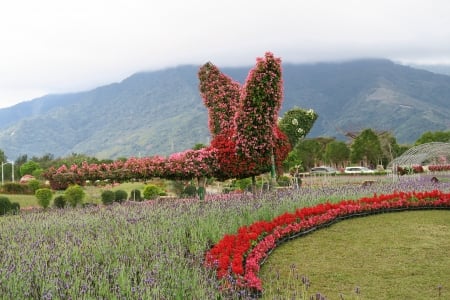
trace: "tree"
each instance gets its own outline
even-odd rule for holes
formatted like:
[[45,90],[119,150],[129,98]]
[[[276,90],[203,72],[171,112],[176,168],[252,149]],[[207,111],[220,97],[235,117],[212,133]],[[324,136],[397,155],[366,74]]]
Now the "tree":
[[303,163],[300,157],[299,158],[299,154],[295,149],[289,153],[287,157],[283,163],[283,167],[285,171],[289,171],[290,172],[293,170],[299,171],[303,170]]
[[349,159],[350,155],[350,150],[346,143],[341,141],[332,141],[326,145],[324,156],[325,160],[329,163],[335,166],[339,166],[344,167]]
[[8,159],[3,150],[0,149],[0,164],[4,164],[2,168],[2,174],[3,178],[10,178],[10,180],[13,176],[12,177],[13,168],[16,169],[14,164],[8,163]]
[[20,166],[20,174],[21,176],[28,175],[33,175],[33,171],[34,172],[37,170],[41,169],[40,165],[34,161],[31,160],[26,162]]
[[20,168],[20,166],[28,161],[28,157],[27,154],[22,154],[24,155],[20,155],[16,158],[15,163],[15,165],[19,166]]
[[397,143],[397,141],[393,134],[389,132],[384,132],[378,135],[382,152],[382,164],[385,166],[390,162],[400,155],[401,155],[401,148]]
[[82,204],[83,198],[85,197],[85,193],[83,189],[78,185],[72,185],[67,188],[64,193],[64,197],[71,207],[75,207],[80,204]]
[[306,110],[296,107],[286,112],[281,119],[278,124],[282,132],[286,134],[289,140],[291,147],[294,148],[297,143],[309,133],[314,124],[318,117],[317,113],[315,113],[312,109]]
[[323,159],[322,155],[323,151],[321,151],[322,147],[321,143],[316,139],[304,139],[297,143],[297,145],[292,152],[295,152],[295,154],[289,154],[295,156],[296,160],[302,161],[302,166],[304,170],[307,170],[314,166],[318,163],[322,161]]
[[375,166],[381,158],[382,154],[381,145],[378,137],[373,130],[369,129],[365,129],[356,137],[351,146],[351,152],[350,157],[351,161],[355,163],[359,163],[363,162],[363,164]]
[[40,165],[42,169],[46,169],[50,167],[53,163],[55,159],[53,154],[49,153],[47,153],[40,157],[34,156],[29,160],[31,160],[36,162]]
[[426,143],[435,142],[450,142],[450,131],[439,131],[433,132],[429,131],[424,133],[423,133],[416,142],[415,145],[418,145]]
[[5,162],[7,162],[7,158],[3,150],[0,149],[0,163]]
[[45,209],[48,208],[48,207],[53,196],[53,194],[51,190],[47,188],[41,188],[36,190],[35,195],[38,200],[38,204]]

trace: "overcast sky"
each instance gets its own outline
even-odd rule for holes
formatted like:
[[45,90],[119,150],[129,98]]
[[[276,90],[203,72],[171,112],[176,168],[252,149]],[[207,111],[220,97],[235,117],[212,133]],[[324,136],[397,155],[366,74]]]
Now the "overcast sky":
[[219,67],[243,65],[252,66],[257,56],[263,56],[266,51],[271,51],[285,62],[298,63],[343,60],[358,58],[388,58],[395,61],[434,64],[450,64],[450,0],[287,0],[230,0],[224,1],[160,0],[6,0],[0,3],[0,108],[6,107],[50,93],[78,92],[121,80],[138,71],[155,70],[185,64],[200,65],[210,60]]

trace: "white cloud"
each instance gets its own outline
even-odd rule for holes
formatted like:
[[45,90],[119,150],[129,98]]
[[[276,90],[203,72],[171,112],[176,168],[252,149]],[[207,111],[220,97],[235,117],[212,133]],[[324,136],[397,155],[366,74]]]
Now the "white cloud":
[[256,56],[262,56],[268,49],[287,62],[301,62],[348,59],[363,57],[384,57],[399,61],[422,62],[426,61],[445,62],[450,61],[450,2],[442,0],[394,0],[362,1],[340,0],[295,1],[289,0],[269,1],[265,0],[229,1],[172,0],[158,1],[132,0],[88,0],[69,1],[47,0],[36,1],[16,0],[0,4],[0,108],[44,94],[83,90],[122,79],[136,71],[151,70],[182,64],[201,64],[209,60],[220,66],[241,65],[253,65]]

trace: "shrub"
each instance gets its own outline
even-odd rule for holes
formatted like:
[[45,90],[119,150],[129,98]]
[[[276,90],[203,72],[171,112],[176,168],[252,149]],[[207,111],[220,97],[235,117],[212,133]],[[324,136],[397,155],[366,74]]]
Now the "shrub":
[[197,189],[195,185],[191,184],[188,184],[184,189],[182,195],[184,197],[195,197],[197,194]]
[[9,199],[9,198],[2,196],[0,196],[0,215],[6,215],[11,209],[12,204]]
[[11,204],[11,208],[10,212],[12,212],[14,214],[18,214],[20,211],[20,204],[17,202],[12,202]]
[[252,183],[252,182],[251,178],[244,178],[242,179],[234,180],[232,184],[232,187],[236,188],[240,190],[245,190],[250,187],[251,187]]
[[32,179],[28,181],[27,184],[29,191],[35,194],[36,192],[40,187],[40,183],[39,181],[35,179]]
[[2,186],[2,190],[4,193],[13,194],[30,194],[30,191],[27,185],[13,182],[8,182],[10,183],[6,183]]
[[279,186],[286,187],[291,185],[291,179],[287,176],[279,176],[281,177],[277,178],[277,182]]
[[44,170],[40,168],[35,170],[34,170],[31,175],[35,177],[36,178],[41,178],[42,180],[42,175],[44,171]]
[[20,166],[20,172],[21,176],[27,175],[31,175],[35,170],[41,169],[39,164],[36,162],[31,160],[24,163]]
[[133,189],[130,194],[130,200],[137,201],[141,201],[144,199],[141,197],[141,193],[140,190],[136,189]]
[[155,199],[163,192],[160,187],[157,186],[152,184],[148,184],[150,185],[146,185],[143,192],[143,195],[145,199]]
[[113,191],[109,190],[104,190],[101,194],[101,198],[102,202],[104,205],[108,205],[112,204],[115,200],[115,193]]
[[83,189],[78,185],[72,185],[67,188],[64,193],[65,198],[67,202],[71,207],[75,207],[80,204],[82,204],[83,199],[85,195],[85,193]]
[[122,190],[117,190],[113,193],[115,193],[115,201],[119,203],[121,203],[127,200],[128,195],[126,191]]
[[38,204],[45,209],[48,208],[48,207],[53,196],[53,194],[51,190],[47,188],[41,188],[36,190],[35,195],[38,200]]
[[55,198],[53,202],[53,205],[57,208],[61,209],[65,207],[66,205],[66,200],[64,196],[65,195],[60,195],[56,197]]

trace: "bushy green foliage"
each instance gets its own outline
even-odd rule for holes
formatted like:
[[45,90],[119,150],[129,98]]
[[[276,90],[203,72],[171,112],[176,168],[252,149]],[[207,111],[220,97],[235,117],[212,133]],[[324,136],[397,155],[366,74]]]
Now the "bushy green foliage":
[[20,204],[16,202],[10,202],[9,198],[8,198],[4,196],[0,196],[0,215],[5,215],[9,213],[15,214],[19,212],[20,210]]
[[48,208],[48,207],[53,196],[53,194],[51,190],[47,188],[40,188],[36,190],[35,195],[38,200],[38,204],[45,209]]
[[183,181],[179,180],[172,180],[170,183],[170,187],[169,187],[171,191],[177,195],[178,197],[182,197],[182,195],[184,188],[185,184]]
[[0,196],[0,215],[4,215],[8,213],[11,209],[11,203],[8,197]]
[[137,201],[142,201],[143,199],[141,195],[141,194],[140,190],[136,189],[133,189],[130,194],[130,200]]
[[318,114],[311,109],[306,110],[296,107],[284,113],[282,118],[279,122],[279,126],[282,131],[287,135],[290,143],[293,148],[296,144],[309,133],[314,124],[318,117]]
[[36,193],[36,192],[40,187],[41,186],[40,181],[35,179],[32,179],[27,182],[27,185],[31,193]]
[[20,211],[20,204],[17,202],[13,202],[12,201],[11,206],[10,212],[14,214],[18,214]]
[[28,161],[26,162],[20,166],[20,174],[21,176],[28,175],[32,175],[35,170],[41,169],[39,164],[33,161]]
[[351,146],[350,161],[357,163],[363,160],[366,164],[377,165],[378,161],[382,156],[382,153],[380,141],[376,133],[371,129],[365,129],[355,138]]
[[145,186],[143,193],[144,198],[147,199],[156,199],[160,194],[164,192],[161,188],[157,186],[152,184],[149,184]]
[[278,185],[283,187],[290,186],[291,182],[291,179],[287,176],[281,176],[277,178],[277,183]]
[[117,190],[114,192],[115,196],[115,200],[113,201],[120,203],[121,203],[127,200],[128,196],[127,192],[123,190]]
[[60,208],[61,209],[65,207],[66,205],[66,200],[64,196],[65,195],[58,195],[58,196],[54,198],[53,203],[53,204],[56,208]]
[[350,150],[346,143],[342,141],[332,141],[326,145],[324,156],[325,160],[330,164],[338,165],[342,165],[346,162],[348,161],[350,154]]
[[415,145],[418,145],[433,142],[450,142],[450,131],[436,131],[434,132],[428,131],[424,133],[423,133],[415,143]]
[[104,205],[108,205],[112,204],[115,200],[115,193],[111,190],[104,190],[101,194],[101,198],[102,202]]
[[42,175],[44,171],[44,170],[40,168],[35,170],[34,170],[31,175],[35,177],[35,178],[39,178],[41,179],[43,178]]
[[251,178],[244,178],[242,179],[234,180],[232,184],[233,187],[239,190],[245,190],[251,186],[252,185],[252,181]]
[[85,193],[83,189],[78,185],[72,185],[67,188],[64,193],[65,198],[67,202],[71,207],[75,207],[80,204],[82,204],[83,198],[85,197]]
[[195,185],[193,184],[188,184],[184,189],[182,195],[182,197],[186,197],[191,198],[196,196],[197,194],[197,189]]

